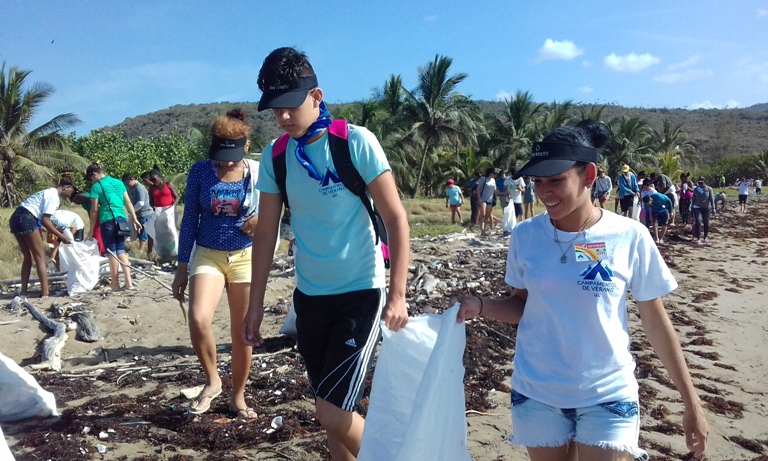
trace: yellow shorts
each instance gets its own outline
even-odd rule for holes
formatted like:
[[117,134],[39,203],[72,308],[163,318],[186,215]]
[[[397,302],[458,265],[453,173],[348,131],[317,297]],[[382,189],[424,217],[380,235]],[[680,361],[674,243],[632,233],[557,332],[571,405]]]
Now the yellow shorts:
[[251,283],[251,269],[252,249],[251,247],[241,250],[231,252],[219,251],[197,246],[196,248],[189,273],[190,278],[199,274],[206,274],[219,275],[224,277],[227,283]]

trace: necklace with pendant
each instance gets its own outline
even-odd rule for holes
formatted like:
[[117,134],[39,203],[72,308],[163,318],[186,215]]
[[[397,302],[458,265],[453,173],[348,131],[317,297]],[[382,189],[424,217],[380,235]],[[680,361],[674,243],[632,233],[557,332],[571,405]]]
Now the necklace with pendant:
[[[558,245],[562,253],[560,258],[560,262],[564,265],[567,261],[567,253],[570,249],[574,241],[580,237],[584,233],[587,228],[592,216],[591,211],[589,215],[583,224],[580,231],[570,240],[566,242],[561,242],[558,237],[557,229],[552,221],[553,229],[554,240]],[[567,244],[564,251],[560,243],[565,243]]]

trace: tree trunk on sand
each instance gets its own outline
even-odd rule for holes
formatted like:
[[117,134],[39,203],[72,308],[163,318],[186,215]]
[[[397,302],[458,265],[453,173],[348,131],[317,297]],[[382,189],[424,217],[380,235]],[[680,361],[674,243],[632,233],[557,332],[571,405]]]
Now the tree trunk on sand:
[[430,144],[431,138],[427,138],[425,141],[425,144],[420,166],[419,171],[413,193],[411,198],[415,198],[417,195],[419,190],[420,184],[422,177],[425,164],[426,157],[429,151]]
[[23,301],[22,303],[36,319],[48,328],[53,331],[54,335],[45,340],[43,344],[41,363],[31,366],[31,369],[61,371],[61,359],[60,352],[64,345],[68,337],[66,331],[66,326],[64,323],[53,321],[40,312],[36,307],[27,301]]

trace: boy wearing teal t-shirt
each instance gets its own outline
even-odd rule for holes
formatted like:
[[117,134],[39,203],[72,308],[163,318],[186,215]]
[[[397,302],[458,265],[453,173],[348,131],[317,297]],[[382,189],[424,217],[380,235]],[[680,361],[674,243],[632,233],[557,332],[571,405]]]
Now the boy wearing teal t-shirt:
[[[387,294],[384,263],[371,220],[361,200],[343,185],[333,163],[328,141],[331,119],[323,101],[323,93],[306,55],[292,48],[279,48],[268,55],[259,73],[258,84],[263,93],[259,103],[259,110],[271,109],[279,125],[290,137],[285,153],[286,175],[285,188],[291,207],[291,224],[295,239],[296,288],[293,299],[297,318],[297,343],[306,365],[311,387],[316,399],[317,418],[327,434],[330,454],[334,460],[355,459],[359,450],[364,424],[363,418],[355,412],[379,335],[379,318],[383,319],[387,328],[396,331],[407,324],[408,313],[405,303],[405,293],[409,252],[409,227],[388,162],[378,141],[372,133],[363,127],[348,125],[348,143],[351,160],[365,182],[387,229],[391,266],[389,289]],[[251,293],[244,334],[245,342],[255,348],[264,344],[260,332],[264,309],[264,296],[280,220],[282,197],[276,178],[272,156],[273,142],[262,153],[257,189],[261,191],[258,223],[253,236]]]

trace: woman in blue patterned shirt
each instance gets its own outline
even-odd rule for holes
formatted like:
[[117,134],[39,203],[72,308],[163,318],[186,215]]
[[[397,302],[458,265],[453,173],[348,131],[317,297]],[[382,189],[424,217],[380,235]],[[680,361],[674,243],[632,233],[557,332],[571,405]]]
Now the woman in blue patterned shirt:
[[[213,122],[210,159],[198,162],[190,169],[185,196],[185,206],[180,235],[177,273],[172,286],[175,298],[183,302],[185,289],[189,281],[189,325],[191,341],[206,376],[205,386],[198,397],[189,408],[189,413],[198,414],[208,411],[212,402],[222,391],[222,382],[217,369],[216,345],[212,327],[214,313],[221,297],[222,291],[226,289],[230,312],[232,349],[232,392],[228,409],[242,419],[256,418],[258,414],[245,403],[245,387],[250,368],[252,349],[243,342],[243,322],[247,310],[250,291],[252,233],[258,218],[258,191],[254,188],[258,171],[258,162],[243,159],[249,145],[248,135],[251,130],[243,110],[235,109]],[[195,244],[194,258],[189,260]]]

